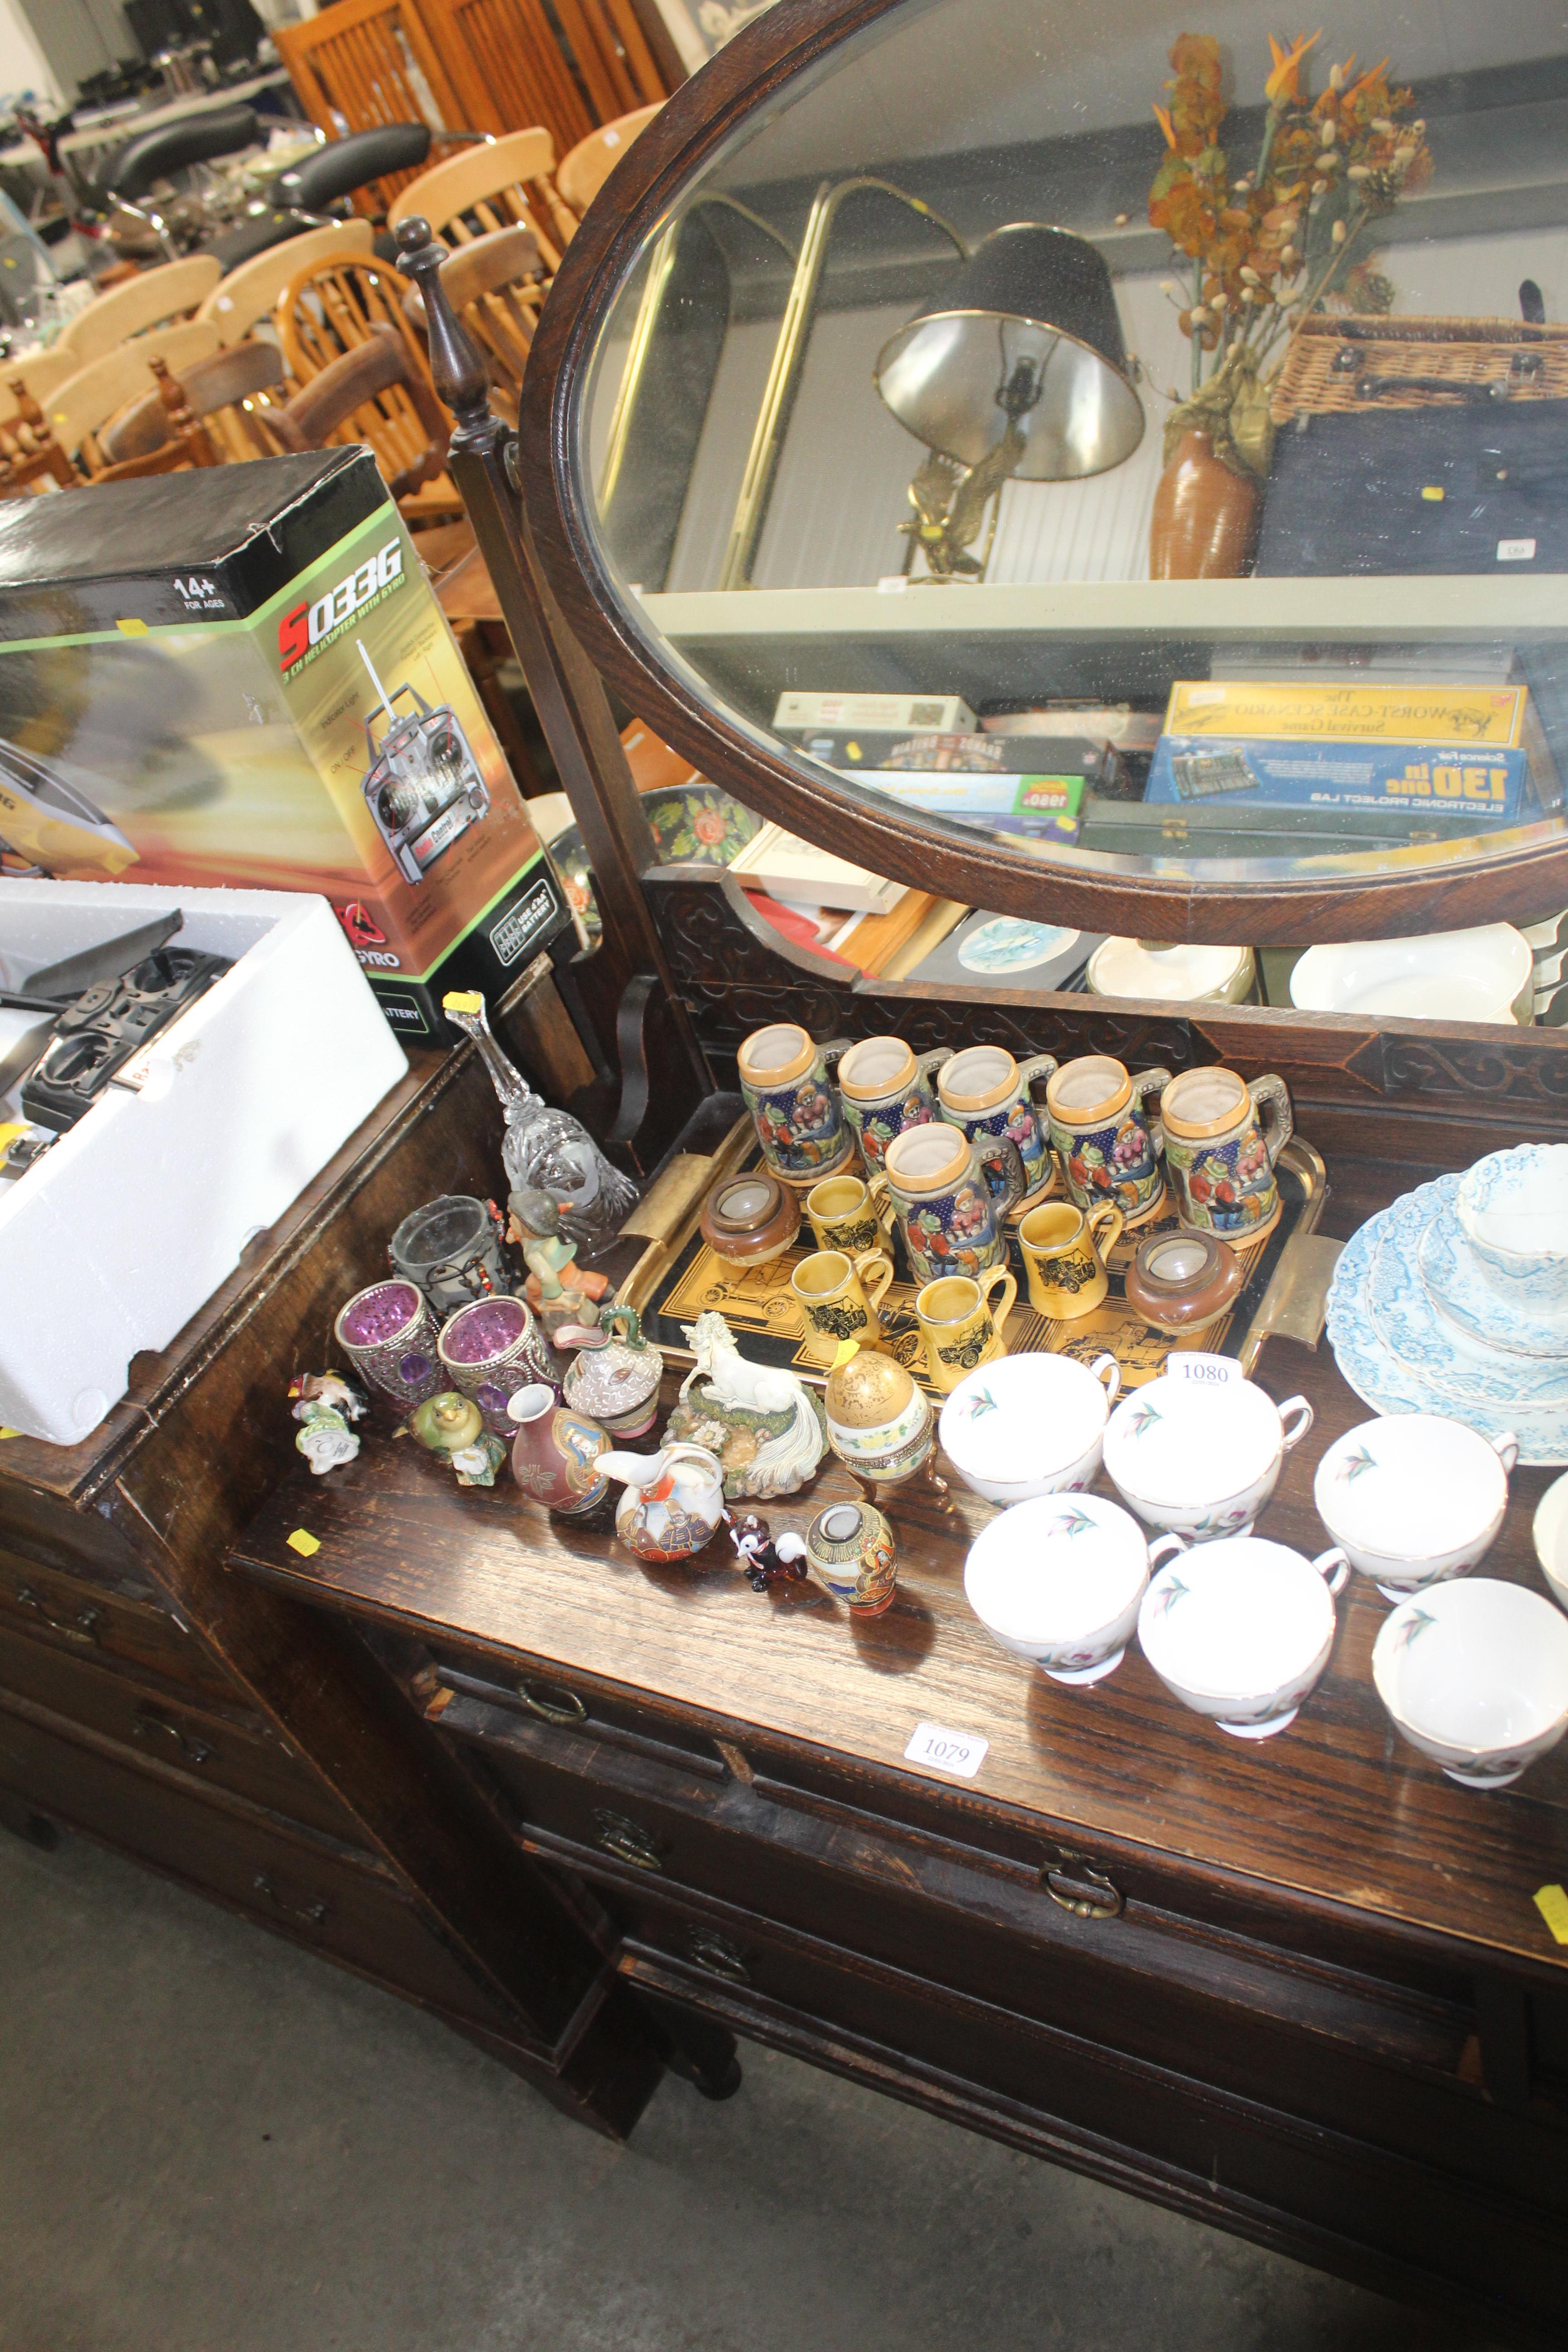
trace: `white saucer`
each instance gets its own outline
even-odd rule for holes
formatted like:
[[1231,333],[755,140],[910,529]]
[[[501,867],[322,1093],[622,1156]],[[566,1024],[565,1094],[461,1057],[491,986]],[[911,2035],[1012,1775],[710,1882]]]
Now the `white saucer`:
[[1426,1289],[1441,1315],[1470,1338],[1489,1348],[1529,1359],[1559,1358],[1568,1364],[1568,1310],[1552,1314],[1531,1312],[1524,1302],[1507,1299],[1489,1284],[1479,1261],[1470,1248],[1453,1203],[1459,1179],[1450,1175],[1422,1190],[1447,1196],[1421,1235],[1418,1250],[1419,1269]]

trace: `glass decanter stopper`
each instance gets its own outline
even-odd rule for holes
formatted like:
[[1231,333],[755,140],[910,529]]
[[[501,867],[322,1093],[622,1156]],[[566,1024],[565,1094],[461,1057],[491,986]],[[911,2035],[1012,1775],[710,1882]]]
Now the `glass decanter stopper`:
[[609,1245],[638,1197],[637,1186],[606,1159],[581,1122],[568,1112],[552,1107],[535,1093],[500,1046],[489,1030],[484,999],[478,992],[444,999],[445,1016],[476,1041],[503,1110],[507,1126],[501,1151],[510,1190],[538,1189],[559,1205],[563,1227],[585,1255],[591,1255]]

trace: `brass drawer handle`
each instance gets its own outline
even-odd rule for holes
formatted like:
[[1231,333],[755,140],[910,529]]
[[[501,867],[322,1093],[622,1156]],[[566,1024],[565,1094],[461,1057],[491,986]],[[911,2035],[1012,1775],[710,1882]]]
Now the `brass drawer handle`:
[[150,1742],[159,1736],[166,1737],[185,1761],[199,1767],[212,1759],[216,1751],[211,1746],[149,1706],[144,1706],[138,1710],[132,1726],[132,1737]]
[[692,1962],[704,1970],[738,1984],[749,1985],[751,1981],[749,1969],[740,1951],[722,1936],[708,1930],[692,1930],[688,1938],[688,1954]]
[[74,1643],[96,1645],[98,1641],[97,1628],[101,1620],[100,1612],[89,1606],[83,1608],[71,1622],[63,1621],[53,1616],[40,1596],[27,1584],[17,1586],[16,1598],[19,1604],[36,1613],[50,1628]]
[[651,1835],[627,1818],[609,1811],[595,1810],[594,1815],[598,1846],[615,1858],[640,1869],[660,1871],[663,1867],[658,1844]]
[[520,1680],[516,1685],[517,1694],[530,1713],[551,1723],[564,1725],[586,1720],[588,1710],[584,1701],[574,1694],[559,1686],[533,1685]]
[[1086,1919],[1111,1919],[1124,1909],[1124,1898],[1107,1875],[1079,1855],[1063,1855],[1059,1864],[1046,1870],[1043,1882],[1053,1901],[1074,1916]]
[[257,1874],[253,1883],[255,1891],[279,1917],[300,1926],[315,1928],[324,1926],[329,1915],[329,1906],[324,1900],[320,1899],[302,1907],[290,1906],[282,1900],[267,1872]]

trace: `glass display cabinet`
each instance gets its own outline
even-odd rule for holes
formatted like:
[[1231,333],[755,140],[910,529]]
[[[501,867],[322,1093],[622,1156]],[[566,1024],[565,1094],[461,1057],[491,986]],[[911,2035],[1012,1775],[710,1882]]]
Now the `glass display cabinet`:
[[[529,506],[552,582],[594,658],[638,713],[758,811],[877,871],[999,912],[1151,940],[1307,945],[1550,919],[1568,899],[1568,702],[1563,584],[1568,533],[1568,62],[1559,15],[1537,0],[1473,13],[1357,4],[1310,42],[1271,47],[1267,10],[1226,5],[1193,36],[1153,0],[884,0],[755,25],[646,131],[568,254],[534,366],[523,429]],[[1488,993],[1475,974],[1430,1003],[1459,1018]]]

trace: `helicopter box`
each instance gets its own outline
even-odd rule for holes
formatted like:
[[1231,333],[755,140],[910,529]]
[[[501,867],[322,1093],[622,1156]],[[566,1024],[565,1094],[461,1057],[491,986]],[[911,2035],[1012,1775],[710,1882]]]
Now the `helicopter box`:
[[571,924],[570,912],[399,512],[366,449],[342,448],[100,487],[90,499],[47,495],[0,504],[0,869],[12,875],[317,892],[329,900],[394,1027],[415,1039],[444,1037],[439,994],[452,985],[500,988]]

